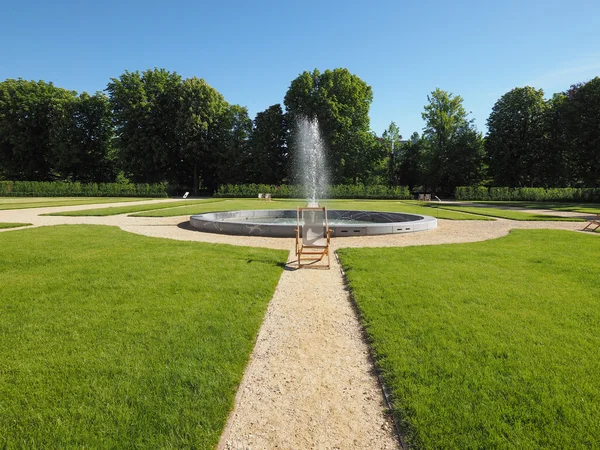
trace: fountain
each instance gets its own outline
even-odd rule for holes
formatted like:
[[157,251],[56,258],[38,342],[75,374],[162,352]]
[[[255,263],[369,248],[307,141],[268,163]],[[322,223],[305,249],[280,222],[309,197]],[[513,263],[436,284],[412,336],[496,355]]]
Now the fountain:
[[309,207],[314,206],[318,206],[318,199],[325,198],[328,184],[328,171],[324,148],[324,143],[320,134],[318,122],[316,118],[311,119],[303,117],[298,120],[298,125],[296,130],[297,138],[296,151],[294,159],[294,163],[296,171],[302,183],[304,193],[305,193]]
[[[243,210],[200,214],[191,216],[190,223],[192,227],[201,231],[224,234],[281,237],[295,237],[297,223],[296,210]],[[434,217],[403,213],[349,210],[328,210],[329,226],[334,237],[404,233],[429,230],[437,227],[437,221]],[[326,198],[328,177],[324,143],[320,134],[317,119],[300,118],[296,131],[296,153],[294,157],[294,164],[309,206],[318,206],[319,199]]]

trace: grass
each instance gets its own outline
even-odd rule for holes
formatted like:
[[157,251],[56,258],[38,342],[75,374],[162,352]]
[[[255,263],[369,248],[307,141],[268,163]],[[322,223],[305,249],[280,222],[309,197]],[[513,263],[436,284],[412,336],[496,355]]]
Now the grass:
[[482,201],[476,203],[497,205],[499,206],[518,207],[526,209],[548,209],[560,211],[567,211],[587,213],[597,214],[600,213],[600,204],[596,203],[574,203],[552,202],[539,202],[515,201],[511,202],[507,201],[490,201],[486,202]]
[[288,252],[166,240],[133,235],[112,227],[67,225],[14,231],[0,234],[0,410],[0,448],[214,448],[220,436],[267,306],[280,276]]
[[500,239],[476,243],[389,249],[341,249],[339,253],[385,380],[392,392],[396,412],[409,444],[416,449],[449,449],[600,448],[600,285],[598,281],[600,240],[597,236],[564,231],[536,230],[517,230]]
[[154,204],[134,205],[128,205],[116,207],[108,207],[76,211],[70,211],[44,214],[51,216],[107,216],[130,213],[134,213],[146,211],[166,209],[184,206],[199,205],[223,201],[218,199],[189,200],[184,200],[168,202],[163,202]]
[[4,223],[0,222],[0,229],[16,228],[21,227],[32,225],[29,223]]
[[379,200],[371,200],[367,201],[361,200],[352,200],[348,201],[328,201],[327,205],[333,209],[349,209],[376,210],[388,212],[405,212],[410,214],[427,215],[442,219],[455,220],[492,220],[484,217],[468,214],[440,209],[435,204],[426,204],[422,202],[401,201]]
[[489,208],[478,206],[462,206],[444,205],[439,207],[451,211],[456,211],[487,216],[519,221],[551,221],[574,222],[581,222],[585,219],[574,217],[566,217],[541,214],[536,214],[519,211],[493,208]]
[[0,197],[0,210],[23,209],[46,207],[65,206],[70,206],[94,204],[141,201],[146,200],[156,200],[151,198],[114,197]]
[[[226,199],[216,204],[204,205],[200,204],[183,207],[143,212],[132,215],[140,217],[156,217],[177,216],[198,214],[206,212],[212,212],[234,210],[259,209],[294,209],[299,206],[306,206],[306,199],[277,199],[270,201],[261,201],[257,199]],[[320,202],[330,209],[345,209],[376,210],[390,212],[402,212],[425,215],[431,215],[441,219],[464,220],[490,220],[481,217],[455,212],[404,203],[397,201],[373,200],[327,200]]]

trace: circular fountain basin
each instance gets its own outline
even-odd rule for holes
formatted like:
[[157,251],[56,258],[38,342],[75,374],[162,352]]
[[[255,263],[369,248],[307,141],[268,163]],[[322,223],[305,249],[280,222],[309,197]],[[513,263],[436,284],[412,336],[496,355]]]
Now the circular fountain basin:
[[[208,213],[191,216],[190,221],[191,226],[199,231],[235,235],[277,237],[294,237],[297,224],[297,210],[245,210]],[[349,210],[327,210],[329,227],[332,231],[332,237],[391,234],[416,232],[430,230],[437,227],[437,219],[433,217],[404,213]]]

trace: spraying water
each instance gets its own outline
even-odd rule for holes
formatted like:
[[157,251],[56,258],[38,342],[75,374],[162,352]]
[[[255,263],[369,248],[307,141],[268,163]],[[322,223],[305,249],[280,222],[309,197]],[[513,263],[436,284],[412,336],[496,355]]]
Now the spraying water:
[[303,117],[298,120],[297,159],[297,172],[302,183],[309,206],[318,206],[318,199],[325,197],[328,181],[328,171],[326,165],[326,161],[323,141],[321,137],[317,119],[310,119]]

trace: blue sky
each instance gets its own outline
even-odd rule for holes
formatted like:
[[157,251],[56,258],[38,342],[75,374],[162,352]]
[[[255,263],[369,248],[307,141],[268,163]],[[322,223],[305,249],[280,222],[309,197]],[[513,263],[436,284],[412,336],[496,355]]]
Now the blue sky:
[[464,105],[480,130],[485,131],[485,123],[493,105],[499,97],[514,87],[529,85],[543,89],[548,96],[600,74],[600,2],[589,0],[574,2],[545,0],[461,1],[312,1],[178,1],[43,1],[35,0],[28,2],[3,2],[0,18],[0,79],[17,78],[51,81],[58,86],[81,92],[103,90],[110,78],[117,77],[124,72],[162,67],[186,77],[196,76],[204,79],[224,95],[229,102],[248,106],[251,117],[275,103],[281,103],[291,81],[305,70],[347,68],[370,85],[375,93],[371,109],[371,128],[379,134],[394,120],[405,137],[423,128],[421,116],[428,94],[437,87],[463,97]]

